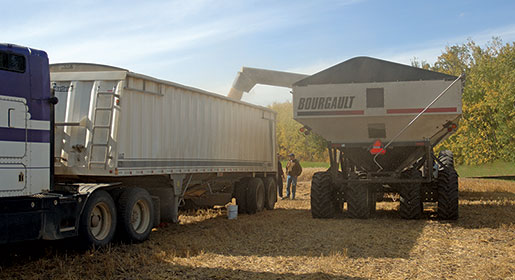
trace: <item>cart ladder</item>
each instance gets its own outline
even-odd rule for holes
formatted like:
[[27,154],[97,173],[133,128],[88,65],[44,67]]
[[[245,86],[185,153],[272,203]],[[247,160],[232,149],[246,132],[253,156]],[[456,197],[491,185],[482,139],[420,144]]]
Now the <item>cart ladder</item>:
[[[88,163],[88,167],[90,170],[92,165],[102,165],[106,170],[108,163],[112,138],[111,137],[113,116],[115,105],[115,99],[121,97],[116,93],[116,86],[111,90],[104,91],[100,90],[100,86],[98,86],[96,90],[96,96],[93,120],[91,131],[91,142],[89,152]],[[99,107],[99,102],[102,96],[111,96],[109,106],[105,107]],[[102,139],[96,140],[94,135],[99,133],[99,130],[107,131],[107,135],[106,139]],[[94,153],[100,148],[103,152],[103,160],[93,159],[96,154]],[[103,111],[108,113],[107,125],[106,120],[102,120],[98,117],[98,113]]]

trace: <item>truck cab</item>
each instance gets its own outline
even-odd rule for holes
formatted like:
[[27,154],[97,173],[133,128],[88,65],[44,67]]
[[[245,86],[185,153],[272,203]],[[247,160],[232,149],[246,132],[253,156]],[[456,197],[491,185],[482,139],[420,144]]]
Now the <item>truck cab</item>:
[[7,44],[0,44],[0,178],[0,197],[10,197],[24,195],[31,195],[50,189],[52,161],[50,151],[51,147],[51,113],[48,59],[47,54],[43,51]]

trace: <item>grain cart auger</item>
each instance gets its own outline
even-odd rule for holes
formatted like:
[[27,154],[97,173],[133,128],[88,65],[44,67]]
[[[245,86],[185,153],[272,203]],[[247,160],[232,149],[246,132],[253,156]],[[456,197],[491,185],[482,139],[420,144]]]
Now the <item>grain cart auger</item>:
[[343,211],[343,204],[347,203],[348,216],[352,218],[369,218],[376,210],[376,202],[381,200],[385,193],[400,193],[400,217],[407,219],[416,219],[422,217],[424,202],[436,202],[439,219],[458,219],[458,176],[454,168],[452,151],[442,151],[436,157],[433,148],[457,130],[458,121],[462,112],[461,101],[463,78],[368,57],[356,57],[297,81],[291,85],[293,98],[294,119],[327,140],[331,167],[326,171],[313,174],[311,190],[311,210],[313,218],[330,218]]

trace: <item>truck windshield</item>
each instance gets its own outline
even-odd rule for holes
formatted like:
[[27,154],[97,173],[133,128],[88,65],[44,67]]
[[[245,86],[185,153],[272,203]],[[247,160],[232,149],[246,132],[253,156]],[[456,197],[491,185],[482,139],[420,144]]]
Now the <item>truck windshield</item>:
[[25,72],[25,57],[21,55],[18,55],[4,52],[0,52],[0,70],[3,70],[22,73]]

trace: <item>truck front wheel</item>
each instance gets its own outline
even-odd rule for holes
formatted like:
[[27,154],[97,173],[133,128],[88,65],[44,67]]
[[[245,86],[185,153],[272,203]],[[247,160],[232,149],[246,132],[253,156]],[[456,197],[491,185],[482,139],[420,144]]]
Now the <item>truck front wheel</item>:
[[89,197],[80,219],[79,231],[79,235],[82,240],[89,245],[95,247],[102,247],[107,245],[112,239],[115,233],[117,218],[115,204],[111,196],[105,191],[101,190],[97,190]]
[[149,194],[145,189],[139,188],[128,188],[123,192],[118,200],[118,208],[119,226],[120,234],[125,241],[141,242],[149,238],[153,226],[154,214],[152,199]]

